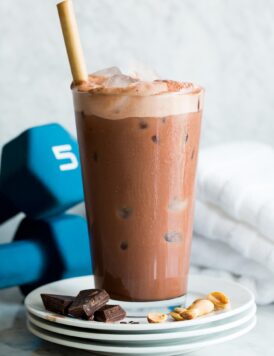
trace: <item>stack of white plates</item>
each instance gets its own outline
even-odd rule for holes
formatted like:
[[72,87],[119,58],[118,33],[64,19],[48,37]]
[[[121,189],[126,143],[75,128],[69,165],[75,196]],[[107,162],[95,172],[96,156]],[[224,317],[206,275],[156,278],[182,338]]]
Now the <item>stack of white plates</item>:
[[90,276],[68,279],[52,283],[39,288],[30,293],[25,300],[25,304],[28,311],[28,329],[35,335],[45,340],[58,344],[80,349],[88,350],[107,355],[140,355],[153,354],[158,356],[163,355],[176,355],[196,350],[211,345],[234,339],[250,331],[256,325],[256,307],[252,293],[244,287],[236,283],[211,277],[192,275],[189,279],[189,292],[187,298],[187,305],[191,304],[193,300],[201,297],[215,290],[222,291],[231,298],[231,310],[214,312],[209,315],[192,320],[176,322],[171,320],[160,324],[149,324],[144,316],[149,312],[155,310],[163,312],[171,310],[180,304],[180,299],[145,303],[135,303],[110,301],[111,304],[119,304],[127,311],[128,317],[121,323],[104,323],[74,319],[51,313],[44,309],[40,294],[45,293],[65,295],[77,295],[80,290],[94,288],[94,278]]

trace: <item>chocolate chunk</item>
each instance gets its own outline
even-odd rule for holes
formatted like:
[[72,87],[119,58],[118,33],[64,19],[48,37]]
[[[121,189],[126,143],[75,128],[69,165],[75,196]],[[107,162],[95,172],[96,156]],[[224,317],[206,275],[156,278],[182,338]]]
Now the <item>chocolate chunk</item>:
[[180,232],[173,231],[171,232],[167,232],[164,236],[164,238],[167,242],[174,243],[180,242],[182,240],[182,236]]
[[154,143],[159,143],[160,140],[159,137],[158,137],[155,135],[154,134],[151,138]]
[[126,314],[126,312],[118,305],[106,305],[99,310],[97,310],[94,314],[94,320],[102,322],[114,322],[119,321],[125,318]]
[[68,310],[68,314],[76,318],[90,319],[93,314],[97,310],[101,308],[107,303],[109,299],[109,295],[105,290],[101,289],[89,289],[80,291],[75,300],[70,306]]
[[76,297],[51,294],[41,294],[41,297],[45,308],[49,311],[63,315],[67,315],[69,306],[72,304]]

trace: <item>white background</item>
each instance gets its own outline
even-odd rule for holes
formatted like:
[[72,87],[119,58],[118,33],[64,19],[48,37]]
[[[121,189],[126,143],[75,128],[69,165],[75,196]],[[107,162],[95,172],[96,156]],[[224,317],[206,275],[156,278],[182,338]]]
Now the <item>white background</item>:
[[[74,0],[82,40],[89,71],[91,72],[107,66],[129,63],[135,60],[141,61],[154,68],[164,77],[197,82],[206,88],[205,110],[202,140],[204,146],[224,141],[244,139],[256,139],[274,144],[274,0]],[[0,125],[0,146],[27,127],[51,121],[57,121],[74,131],[74,120],[69,86],[71,78],[58,19],[55,0],[0,0]]]
[[[197,82],[206,88],[205,109],[202,142],[204,146],[232,140],[254,139],[274,144],[274,0],[74,0],[83,45],[90,72],[109,66],[129,63],[137,59],[156,69],[163,77]],[[56,121],[75,132],[70,90],[70,74],[55,6],[56,0],[0,0],[0,146],[23,130],[33,125]],[[18,314],[20,300],[18,294],[6,294],[2,292],[1,297],[9,301],[3,326],[4,354],[16,355],[42,354],[47,355],[60,354],[56,346],[48,345],[38,349],[36,338],[31,349],[30,333],[25,333],[25,313]],[[273,344],[270,334],[273,309],[260,308],[257,331],[237,341],[196,353],[200,355],[273,355]],[[10,239],[20,216],[0,227],[0,243]],[[17,313],[9,312],[12,305]]]
[[[203,146],[231,140],[254,139],[274,144],[274,0],[74,0],[75,7],[87,64],[90,72],[109,66],[130,64],[137,60],[153,68],[165,78],[193,81],[206,87],[205,110],[202,137]],[[0,0],[0,147],[11,138],[30,126],[56,121],[61,123],[75,133],[72,102],[69,86],[71,77],[57,13],[55,0]],[[5,241],[11,237],[16,222],[12,221],[0,228],[0,240]]]

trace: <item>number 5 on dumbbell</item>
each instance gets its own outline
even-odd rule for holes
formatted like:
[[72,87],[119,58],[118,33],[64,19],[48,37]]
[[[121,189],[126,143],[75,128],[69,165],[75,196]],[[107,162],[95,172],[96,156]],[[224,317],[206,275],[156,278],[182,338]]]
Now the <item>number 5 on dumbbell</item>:
[[78,148],[76,140],[61,126],[57,124],[49,124],[28,129],[5,145],[2,152],[0,186],[0,224],[21,211],[33,218],[38,218],[51,216],[62,212],[83,200],[83,193]]
[[79,164],[78,165],[78,160],[75,154],[72,150],[72,148],[70,144],[55,146],[54,147],[53,145],[52,150],[57,160],[67,160],[70,162],[66,163],[60,164],[59,169],[62,171],[73,170],[78,168]]

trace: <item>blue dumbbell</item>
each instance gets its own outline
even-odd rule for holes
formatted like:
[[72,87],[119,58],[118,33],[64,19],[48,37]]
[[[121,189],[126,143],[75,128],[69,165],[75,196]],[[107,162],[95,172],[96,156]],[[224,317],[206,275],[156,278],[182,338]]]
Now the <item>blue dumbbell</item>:
[[83,194],[79,156],[77,142],[63,127],[58,124],[47,124],[49,125],[38,126],[27,130],[9,142],[3,147],[2,154],[0,184],[0,223],[5,221],[17,213],[21,211],[33,218],[39,218],[46,217],[58,214],[64,211],[83,200]]
[[92,272],[87,225],[85,219],[79,216],[73,215],[62,215],[58,217],[53,217],[43,220],[35,220],[28,218],[23,219],[17,231],[13,242],[0,245],[0,288],[5,288],[19,285],[23,294],[27,294],[33,289],[43,284],[65,278],[83,275],[91,274]]

